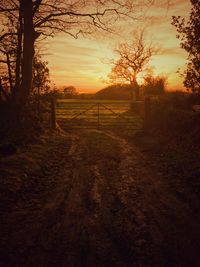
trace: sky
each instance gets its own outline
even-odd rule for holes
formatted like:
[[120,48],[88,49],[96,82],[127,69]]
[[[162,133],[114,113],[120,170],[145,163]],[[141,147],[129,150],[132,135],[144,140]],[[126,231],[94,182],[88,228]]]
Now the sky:
[[50,76],[55,85],[59,87],[72,85],[76,87],[79,92],[93,93],[107,86],[109,82],[108,75],[112,67],[109,63],[109,59],[117,59],[117,55],[114,50],[120,42],[130,41],[133,35],[134,29],[141,29],[145,28],[146,40],[160,47],[161,52],[157,55],[153,57],[150,64],[153,66],[155,75],[163,75],[168,77],[167,88],[170,90],[184,89],[180,75],[177,72],[179,68],[184,69],[187,57],[186,52],[180,48],[180,43],[176,36],[176,28],[171,25],[172,17],[174,15],[188,16],[190,9],[190,1],[184,0],[169,1],[169,6],[159,4],[159,1],[145,13],[147,19],[139,21],[133,21],[129,20],[123,21],[118,24],[117,34],[108,34],[104,33],[91,35],[87,37],[80,37],[76,39],[63,33],[55,36],[46,42],[45,51],[45,59],[49,62]]

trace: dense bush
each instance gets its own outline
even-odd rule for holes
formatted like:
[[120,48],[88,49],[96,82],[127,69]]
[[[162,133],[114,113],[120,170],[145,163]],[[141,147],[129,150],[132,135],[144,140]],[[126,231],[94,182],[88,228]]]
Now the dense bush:
[[195,137],[196,133],[200,131],[200,113],[194,111],[192,107],[195,102],[198,103],[197,99],[194,101],[194,97],[188,94],[180,93],[171,93],[154,100],[152,99],[151,103],[151,107],[150,122],[152,131],[155,131],[165,135],[172,135],[177,136],[189,134]]
[[161,95],[165,93],[166,87],[166,78],[164,77],[158,77],[160,76],[155,77],[151,75],[146,77],[144,83],[142,87],[142,92],[143,90],[144,95]]
[[22,111],[20,106],[17,105],[12,102],[0,103],[0,112],[2,116],[0,116],[0,134],[1,142],[13,142],[18,143],[29,142],[33,139],[38,137],[38,134],[42,132],[43,128],[45,128],[48,121],[49,112],[48,111],[48,102],[43,100],[39,102],[37,98],[33,97],[30,100],[28,105]]

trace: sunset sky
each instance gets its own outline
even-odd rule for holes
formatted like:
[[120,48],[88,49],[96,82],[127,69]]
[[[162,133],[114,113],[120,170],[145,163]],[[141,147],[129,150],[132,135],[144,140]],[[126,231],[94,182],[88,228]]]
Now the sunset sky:
[[65,34],[58,35],[52,39],[48,39],[45,51],[45,58],[49,63],[50,72],[52,81],[58,86],[73,85],[81,92],[87,92],[92,93],[108,85],[108,78],[107,76],[110,71],[111,67],[107,62],[112,58],[118,57],[113,51],[118,43],[130,40],[132,31],[139,28],[146,28],[147,40],[152,40],[157,45],[161,47],[162,53],[156,56],[152,59],[151,65],[155,67],[154,71],[156,75],[164,75],[168,77],[168,89],[183,89],[182,80],[176,72],[179,68],[183,69],[186,61],[187,55],[180,47],[179,40],[176,39],[176,30],[171,24],[173,14],[174,15],[188,16],[190,9],[190,2],[185,0],[177,0],[175,1],[170,1],[170,5],[155,5],[146,13],[147,19],[143,21],[127,21],[119,24],[118,35],[111,35],[103,33],[101,36],[95,34],[86,38],[82,37],[76,40]]

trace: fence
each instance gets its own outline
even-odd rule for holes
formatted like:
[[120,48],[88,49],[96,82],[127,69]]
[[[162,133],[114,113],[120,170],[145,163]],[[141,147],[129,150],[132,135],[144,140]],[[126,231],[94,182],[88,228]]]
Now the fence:
[[95,100],[88,101],[76,100],[78,101],[63,100],[59,100],[51,99],[51,124],[52,128],[56,129],[56,123],[63,124],[70,129],[83,129],[96,128],[100,129],[119,128],[125,128],[132,130],[138,130],[143,128],[147,130],[149,126],[150,108],[151,103],[149,98],[147,98],[143,101],[139,101],[132,103],[130,108],[130,101],[93,101]]

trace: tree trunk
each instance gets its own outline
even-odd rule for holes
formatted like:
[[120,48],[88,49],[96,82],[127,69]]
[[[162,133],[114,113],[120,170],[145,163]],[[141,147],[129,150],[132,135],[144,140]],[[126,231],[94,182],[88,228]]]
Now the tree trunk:
[[11,94],[13,94],[13,82],[12,75],[11,64],[9,54],[10,53],[6,53],[7,62],[8,72],[8,77],[10,86]]
[[137,81],[136,78],[135,78],[133,82],[134,91],[135,95],[135,101],[138,101],[139,99],[139,86]]
[[33,63],[34,52],[35,34],[33,20],[33,13],[32,8],[33,10],[33,4],[32,0],[21,0],[20,3],[20,7],[21,9],[24,22],[24,28],[23,49],[22,70],[22,74],[21,95],[21,104],[25,106],[27,102],[32,88],[32,79],[33,73],[32,75]]
[[131,95],[131,100],[132,102],[140,100],[139,99],[139,86],[135,77],[131,82],[131,86],[132,90]]
[[139,86],[137,83],[135,86],[135,100],[138,101],[139,101],[140,97],[139,90]]
[[2,84],[1,77],[0,80],[0,99],[2,102],[4,98],[7,102],[9,99],[9,97],[3,87]]
[[15,76],[15,86],[14,90],[13,95],[14,100],[16,100],[17,95],[19,94],[20,84],[21,68],[22,50],[22,38],[23,32],[22,34],[23,28],[22,15],[22,11],[20,8],[19,13],[18,25],[17,34],[17,44],[16,59]]

